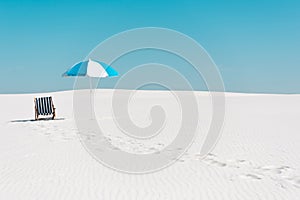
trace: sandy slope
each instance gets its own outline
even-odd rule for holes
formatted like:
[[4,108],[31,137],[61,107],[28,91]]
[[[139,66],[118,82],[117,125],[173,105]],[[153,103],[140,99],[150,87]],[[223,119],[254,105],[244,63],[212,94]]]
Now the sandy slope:
[[[222,135],[216,147],[205,159],[201,160],[198,154],[204,136],[200,135],[186,154],[175,164],[165,169],[152,174],[138,175],[123,174],[105,167],[91,157],[80,142],[78,136],[72,113],[72,91],[47,94],[10,95],[0,95],[0,199],[153,199],[299,199],[300,193],[300,95],[266,95],[226,94],[226,120]],[[146,114],[152,102],[147,102],[152,98],[155,103],[159,102],[165,105],[169,114],[169,125],[165,134],[152,142],[141,142],[123,137],[113,125],[109,103],[112,90],[98,90],[96,94],[96,102],[101,102],[100,106],[96,105],[96,112],[101,124],[108,124],[104,128],[112,142],[121,149],[136,151],[135,144],[139,144],[139,151],[146,151],[155,148],[163,148],[155,145],[159,142],[164,146],[172,139],[176,125],[174,121],[179,111],[171,107],[172,97],[165,92],[142,91],[136,94],[135,103],[129,106],[133,116],[133,120],[138,124],[143,125],[150,124]],[[57,111],[58,119],[53,121],[33,121],[33,96],[53,95]],[[205,132],[209,126],[211,111],[210,96],[204,92],[197,92],[201,112],[199,117],[201,122],[199,133]]]

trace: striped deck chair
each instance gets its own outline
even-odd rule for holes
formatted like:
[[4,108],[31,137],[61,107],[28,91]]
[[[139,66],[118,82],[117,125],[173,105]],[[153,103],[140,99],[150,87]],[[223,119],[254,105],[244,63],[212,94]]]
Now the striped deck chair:
[[55,108],[52,99],[52,97],[43,97],[39,98],[34,98],[35,108],[35,120],[37,120],[39,119],[39,115],[45,116],[50,115],[52,115],[52,119],[56,118],[55,117]]

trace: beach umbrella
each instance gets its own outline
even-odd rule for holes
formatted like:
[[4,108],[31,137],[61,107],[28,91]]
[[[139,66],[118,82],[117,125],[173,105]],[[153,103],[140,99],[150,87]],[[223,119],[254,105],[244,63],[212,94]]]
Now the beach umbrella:
[[118,76],[118,72],[110,66],[102,62],[90,59],[86,60],[88,61],[83,61],[76,64],[66,71],[62,76],[65,77],[73,77],[77,76],[82,77],[89,77],[90,87],[91,89],[91,78],[97,78],[114,77]]
[[83,77],[98,78],[113,77],[118,76],[118,72],[110,66],[102,62],[90,59],[89,60],[81,62],[78,63],[73,66],[63,74],[64,77],[81,76]]
[[[90,90],[90,96],[92,92],[92,85],[91,78],[99,78],[114,77],[118,76],[118,72],[110,66],[102,62],[90,59],[86,60],[88,61],[83,61],[76,64],[66,71],[62,76],[65,77],[87,77],[89,78]],[[92,98],[91,98],[90,102],[92,107],[92,102]]]

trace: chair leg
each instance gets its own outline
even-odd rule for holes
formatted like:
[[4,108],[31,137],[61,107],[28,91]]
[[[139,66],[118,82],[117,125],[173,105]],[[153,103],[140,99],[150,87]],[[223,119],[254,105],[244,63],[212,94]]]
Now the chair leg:
[[38,115],[36,111],[35,112],[35,120],[38,120]]
[[54,110],[52,119],[53,121],[56,115],[55,114],[55,108]]
[[38,120],[38,114],[37,109],[36,98],[34,98],[34,102],[35,106],[34,108],[35,112],[35,120]]

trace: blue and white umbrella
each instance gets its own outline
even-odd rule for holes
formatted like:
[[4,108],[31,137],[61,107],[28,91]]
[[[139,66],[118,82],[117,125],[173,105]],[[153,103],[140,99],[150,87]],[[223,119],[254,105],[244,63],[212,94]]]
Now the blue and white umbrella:
[[79,62],[72,67],[63,74],[64,77],[73,76],[80,76],[87,77],[96,78],[113,77],[118,76],[118,72],[110,66],[102,62],[101,62],[94,60],[90,59],[87,61]]

